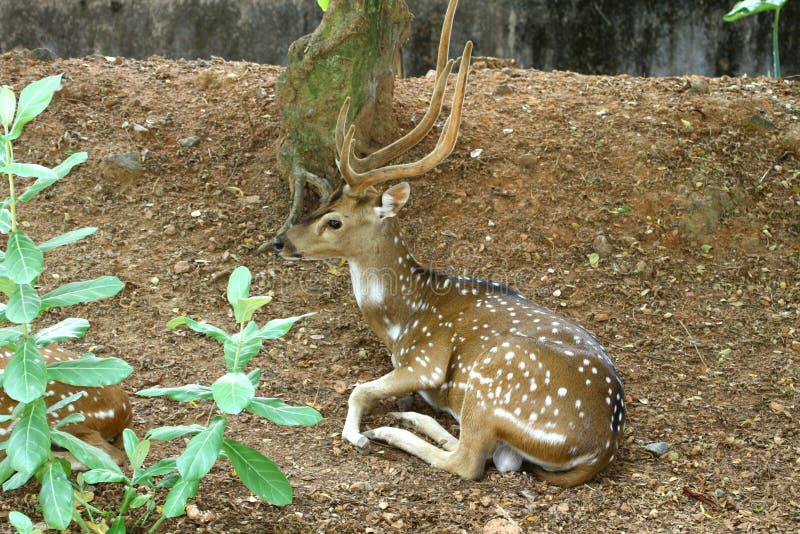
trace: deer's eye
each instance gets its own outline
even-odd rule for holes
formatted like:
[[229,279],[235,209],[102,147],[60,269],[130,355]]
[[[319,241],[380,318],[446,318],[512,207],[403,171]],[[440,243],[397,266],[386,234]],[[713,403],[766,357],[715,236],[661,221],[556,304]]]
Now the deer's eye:
[[342,224],[341,220],[335,219],[332,219],[328,220],[327,225],[328,227],[334,230],[341,228]]

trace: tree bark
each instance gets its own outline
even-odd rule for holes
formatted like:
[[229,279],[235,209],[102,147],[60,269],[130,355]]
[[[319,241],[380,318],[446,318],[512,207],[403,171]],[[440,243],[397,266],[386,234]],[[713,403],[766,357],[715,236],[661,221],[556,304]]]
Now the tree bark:
[[278,83],[277,96],[282,115],[282,137],[278,154],[282,172],[288,177],[293,198],[292,207],[286,224],[291,223],[302,210],[305,186],[310,184],[324,203],[338,181],[337,175],[334,131],[337,115],[347,95],[351,98],[349,123],[355,122],[359,133],[358,146],[369,147],[391,138],[396,129],[392,113],[395,67],[399,62],[400,48],[409,35],[411,16],[404,0],[332,0],[319,26],[314,32],[295,41],[289,49],[289,63]]

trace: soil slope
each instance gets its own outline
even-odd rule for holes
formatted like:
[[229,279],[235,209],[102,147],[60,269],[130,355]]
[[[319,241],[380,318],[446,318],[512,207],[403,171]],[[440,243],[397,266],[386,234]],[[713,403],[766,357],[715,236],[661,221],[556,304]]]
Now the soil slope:
[[[165,322],[181,313],[233,328],[224,293],[228,272],[242,263],[254,272],[254,291],[275,295],[273,303],[258,319],[319,312],[253,360],[268,378],[262,394],[317,407],[326,418],[314,428],[282,428],[252,417],[232,418],[230,432],[272,458],[288,474],[295,491],[294,505],[278,508],[256,501],[221,462],[202,483],[195,503],[203,515],[166,522],[162,530],[174,532],[469,532],[518,526],[527,531],[796,531],[800,526],[800,442],[798,435],[800,366],[800,83],[762,79],[630,78],[524,71],[478,60],[470,79],[461,138],[452,156],[434,172],[412,184],[412,198],[402,217],[405,236],[418,258],[440,269],[508,283],[533,299],[583,323],[609,349],[626,386],[628,422],[620,459],[593,483],[564,491],[525,473],[500,474],[490,468],[482,481],[468,483],[377,442],[361,455],[339,439],[350,389],[391,369],[388,353],[363,323],[351,292],[347,266],[338,262],[290,264],[254,251],[282,225],[290,196],[274,160],[280,122],[273,94],[280,68],[240,62],[132,60],[99,57],[39,63],[20,50],[0,57],[0,82],[20,90],[28,81],[64,72],[63,86],[48,111],[28,126],[15,151],[18,160],[55,165],[71,150],[88,150],[91,160],[21,212],[36,240],[90,224],[101,228],[92,239],[50,254],[42,289],[107,273],[126,282],[124,293],[110,301],[54,313],[88,317],[94,327],[74,348],[125,358],[137,371],[124,385],[131,393],[144,387],[211,382],[225,370],[220,351],[210,340],[184,331],[166,331]],[[154,426],[208,421],[208,407],[136,398],[134,428],[139,435]],[[431,79],[400,80],[395,113],[404,132],[423,114]],[[0,531],[8,528],[5,516],[14,508],[39,517],[31,485],[0,499]],[[103,158],[134,151],[140,156],[142,173],[121,172]],[[116,488],[97,486],[93,505],[110,507],[120,495]],[[387,400],[364,422],[367,427],[381,424],[396,404]],[[180,444],[154,447],[153,457],[178,453]],[[644,448],[655,441],[670,444],[660,457]],[[419,398],[412,409],[432,413]],[[413,152],[418,158],[433,139]]]

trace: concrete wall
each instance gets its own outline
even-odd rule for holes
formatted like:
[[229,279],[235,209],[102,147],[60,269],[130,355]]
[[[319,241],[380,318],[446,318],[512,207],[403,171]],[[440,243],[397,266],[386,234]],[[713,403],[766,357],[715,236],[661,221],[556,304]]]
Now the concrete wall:
[[[729,24],[720,19],[735,0],[461,0],[453,34],[452,53],[458,54],[464,39],[476,41],[475,54],[515,58],[520,66],[594,73],[649,75],[677,75],[693,73],[715,76],[726,74],[764,74],[771,69],[771,14],[766,14]],[[288,45],[298,37],[314,30],[322,14],[314,0],[0,0],[0,52],[20,45],[28,48],[47,47],[60,56],[81,56],[94,53],[140,58],[155,54],[171,58],[206,58],[213,56],[285,65]],[[422,74],[433,64],[440,25],[447,0],[406,0],[415,16],[411,39],[403,51],[406,69],[409,74]],[[781,14],[781,49],[784,75],[800,74],[800,57],[796,54],[800,41],[800,2],[789,2]]]

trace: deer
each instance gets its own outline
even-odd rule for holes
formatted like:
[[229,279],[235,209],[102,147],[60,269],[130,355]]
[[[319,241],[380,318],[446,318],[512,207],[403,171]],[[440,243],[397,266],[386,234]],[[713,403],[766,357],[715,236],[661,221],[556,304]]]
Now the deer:
[[[499,472],[519,471],[525,463],[540,478],[557,486],[570,487],[588,482],[614,460],[625,423],[624,389],[610,357],[594,336],[576,322],[531,301],[513,289],[497,282],[440,273],[419,263],[405,245],[395,218],[410,198],[410,186],[405,180],[381,192],[375,187],[387,181],[420,177],[442,162],[454,149],[460,126],[472,47],[468,40],[462,54],[450,113],[433,150],[413,163],[388,164],[423,139],[441,114],[442,98],[454,60],[446,61],[456,0],[451,0],[442,30],[434,89],[426,115],[409,133],[386,147],[360,158],[353,148],[355,126],[345,127],[350,101],[347,97],[340,110],[335,131],[337,165],[345,185],[324,206],[274,237],[274,251],[287,260],[347,259],[356,302],[366,323],[390,351],[393,370],[377,379],[356,385],[350,395],[341,438],[361,451],[372,439],[396,447],[434,466],[471,481],[482,477],[489,458]],[[380,400],[417,393],[434,409],[451,415],[459,425],[458,439],[430,415],[407,411],[388,414],[406,428],[384,426],[362,431],[361,420]]]
[[[64,416],[73,413],[80,413],[85,417],[82,422],[66,425],[61,429],[106,452],[120,466],[125,460],[122,439],[123,430],[130,427],[132,422],[132,406],[128,395],[118,384],[101,387],[81,387],[50,381],[46,390],[45,404],[48,407],[76,393],[83,393],[78,399],[47,415],[51,426],[59,423]],[[54,345],[38,349],[46,364],[77,359],[79,354]],[[7,415],[12,413],[18,403],[10,397],[0,387],[0,414]],[[14,354],[9,348],[0,348],[0,375]],[[0,442],[8,439],[16,422],[0,423]],[[85,466],[69,454],[58,451],[57,455],[65,457],[69,461],[73,471],[86,470]]]

